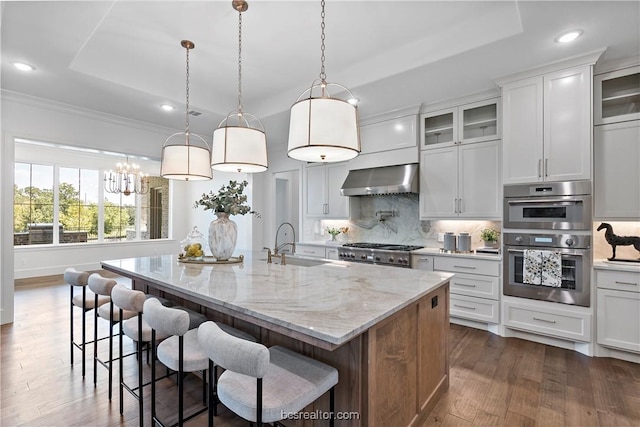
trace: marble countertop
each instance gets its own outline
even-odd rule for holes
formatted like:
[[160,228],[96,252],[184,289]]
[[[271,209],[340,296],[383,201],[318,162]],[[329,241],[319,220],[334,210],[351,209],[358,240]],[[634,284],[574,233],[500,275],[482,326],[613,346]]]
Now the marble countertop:
[[[205,302],[212,308],[221,307],[227,312],[237,313],[257,319],[261,322],[285,328],[327,343],[334,347],[344,344],[377,323],[431,292],[448,281],[454,274],[439,272],[430,272],[413,269],[371,265],[328,260],[323,264],[310,266],[267,264],[265,253],[258,252],[246,254],[242,264],[196,264],[179,262],[175,255],[122,259],[101,262],[104,268],[131,277],[158,284],[168,290],[174,289],[182,294],[191,295]],[[305,258],[309,262],[318,262],[318,258]]]
[[593,265],[593,267],[597,269],[603,269],[621,271],[635,272],[640,273],[640,263],[627,262],[621,261],[611,261],[604,259],[595,259]]

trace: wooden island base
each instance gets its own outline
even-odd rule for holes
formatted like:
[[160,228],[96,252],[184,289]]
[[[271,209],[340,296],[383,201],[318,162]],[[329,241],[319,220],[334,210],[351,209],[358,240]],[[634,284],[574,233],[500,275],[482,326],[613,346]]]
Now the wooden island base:
[[[391,316],[378,323],[359,336],[333,350],[325,349],[288,336],[286,331],[275,332],[272,328],[265,328],[229,314],[224,314],[206,306],[196,307],[193,302],[162,292],[163,296],[206,313],[208,318],[226,323],[252,334],[266,346],[281,345],[333,366],[339,371],[339,380],[335,394],[335,414],[343,419],[336,420],[336,426],[420,426],[449,386],[449,286],[448,282]],[[329,410],[329,399],[326,395],[305,409],[306,414],[299,414],[298,420],[288,420],[285,425],[308,426],[330,425],[327,420],[321,420]],[[136,287],[150,293],[158,293],[153,284],[142,282],[138,279],[134,281]]]

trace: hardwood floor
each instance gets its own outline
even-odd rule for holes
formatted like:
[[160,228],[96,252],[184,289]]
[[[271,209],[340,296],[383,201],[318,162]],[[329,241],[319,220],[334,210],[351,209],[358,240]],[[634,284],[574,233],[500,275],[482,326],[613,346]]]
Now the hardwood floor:
[[[640,426],[640,365],[608,358],[591,358],[575,352],[513,338],[503,338],[483,331],[451,325],[451,372],[450,388],[433,410],[423,427],[432,426]],[[69,327],[68,288],[58,276],[34,285],[18,286],[15,292],[15,323],[2,326],[1,338],[0,397],[2,426],[138,426],[137,402],[125,392],[125,414],[120,417],[117,387],[114,380],[114,397],[110,403],[107,398],[107,370],[98,366],[98,387],[93,386],[91,355],[87,359],[87,374],[83,381],[80,368],[80,352],[76,351],[76,363],[72,369],[69,365]],[[167,378],[159,384],[159,414],[168,421],[175,415],[175,382]],[[198,407],[200,399],[200,381],[190,375],[187,382],[189,408]],[[248,425],[223,409],[216,419],[216,426],[244,426]],[[125,366],[125,377],[135,384],[135,358],[129,357]],[[207,426],[206,413],[188,422],[189,426]],[[147,390],[145,424],[150,426]],[[75,310],[76,325],[80,325],[80,310]],[[103,355],[107,346],[104,340],[98,348]],[[102,321],[100,331],[103,335],[106,330]]]

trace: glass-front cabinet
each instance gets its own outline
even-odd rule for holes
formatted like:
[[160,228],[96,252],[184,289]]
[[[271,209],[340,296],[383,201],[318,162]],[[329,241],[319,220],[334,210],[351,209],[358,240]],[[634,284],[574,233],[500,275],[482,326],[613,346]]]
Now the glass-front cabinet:
[[421,150],[461,144],[494,140],[500,138],[499,133],[498,113],[499,106],[497,97],[486,100],[451,108],[421,114]]
[[635,66],[594,76],[594,95],[595,100],[594,117],[594,123],[597,125],[640,119],[640,66]]

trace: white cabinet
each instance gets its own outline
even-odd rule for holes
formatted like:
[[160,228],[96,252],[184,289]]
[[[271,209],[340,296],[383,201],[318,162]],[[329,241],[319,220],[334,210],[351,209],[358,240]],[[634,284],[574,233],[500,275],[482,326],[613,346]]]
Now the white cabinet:
[[365,154],[416,147],[417,143],[417,115],[410,115],[381,121],[361,126],[360,128],[361,150],[361,155]]
[[305,213],[307,217],[315,217],[339,219],[345,219],[349,217],[349,198],[340,194],[340,189],[348,173],[348,168],[347,163],[330,163],[319,165],[310,165],[305,168]]
[[591,93],[592,69],[590,65],[586,65],[504,84],[502,88],[503,122],[503,179],[505,184],[545,181],[558,181],[591,179]]
[[296,244],[296,249],[295,254],[298,255],[310,257],[326,258],[326,248],[322,246],[314,245]]
[[478,322],[496,324],[500,322],[499,309],[500,281],[500,261],[466,258],[458,256],[434,256],[433,271],[443,271],[456,273],[450,282],[450,317],[472,320]]
[[640,66],[634,66],[594,76],[594,124],[597,125],[627,121],[632,120],[640,120]]
[[434,260],[433,256],[422,255],[416,254],[411,254],[411,268],[426,271],[433,271]]
[[455,107],[426,113],[421,115],[420,122],[421,129],[420,133],[421,149],[427,149],[499,139],[499,98],[490,99]]
[[501,202],[502,190],[500,157],[501,151],[499,140],[472,144],[464,144],[421,151],[420,174],[420,219],[461,218],[488,219],[499,219],[501,215]]
[[640,272],[606,270],[596,269],[597,303],[597,342],[601,345],[627,351],[640,353]]
[[589,342],[591,338],[591,315],[588,310],[579,307],[563,306],[562,304],[533,301],[522,299],[523,303],[509,300],[503,302],[503,323],[508,328],[580,342]]
[[594,191],[595,201],[594,218],[605,219],[632,220],[636,221],[640,220],[640,120],[596,126],[594,130]]

